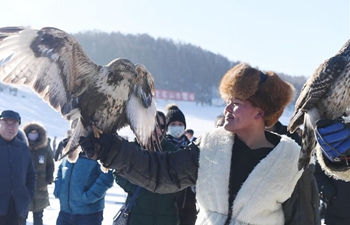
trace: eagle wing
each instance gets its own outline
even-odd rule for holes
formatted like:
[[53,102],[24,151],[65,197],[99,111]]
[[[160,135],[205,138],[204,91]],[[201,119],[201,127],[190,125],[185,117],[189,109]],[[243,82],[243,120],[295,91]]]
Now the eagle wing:
[[158,141],[153,139],[151,135],[156,125],[155,121],[156,111],[156,105],[155,101],[153,97],[154,93],[154,80],[151,74],[144,65],[140,64],[136,64],[135,69],[137,76],[133,81],[135,89],[127,105],[127,112],[129,123],[131,129],[134,133],[138,142],[146,148],[152,151],[153,147],[152,144]]
[[62,30],[48,27],[38,30],[19,27],[5,27],[0,29],[0,80],[5,83],[12,84],[22,84],[31,88],[46,102],[53,108],[58,111],[69,121],[73,113],[77,112],[78,97],[88,89],[90,83],[94,82],[94,75],[98,73],[100,67],[91,61],[75,38]]

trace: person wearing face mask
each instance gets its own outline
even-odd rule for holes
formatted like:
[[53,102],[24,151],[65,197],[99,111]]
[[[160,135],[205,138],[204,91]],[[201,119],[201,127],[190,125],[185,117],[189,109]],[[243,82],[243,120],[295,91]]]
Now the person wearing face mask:
[[[38,123],[32,122],[24,125],[23,130],[28,139],[29,147],[34,166],[37,172],[36,193],[31,203],[29,211],[33,211],[33,217],[34,225],[42,225],[43,223],[42,216],[43,218],[43,209],[50,205],[49,200],[48,190],[47,186],[53,182],[54,164],[52,152],[47,145],[47,136],[46,131],[42,125]],[[26,220],[22,224],[26,224]]]
[[[183,112],[179,109],[177,105],[173,104],[168,104],[166,107],[166,122],[165,126],[166,132],[166,139],[171,142],[179,148],[182,149],[186,148],[190,142],[185,134],[186,125],[186,121]],[[197,217],[196,201],[195,190],[195,186],[191,186],[179,192],[177,196],[177,205],[179,212],[180,221],[180,225],[194,225]]]
[[166,122],[165,126],[166,134],[166,138],[169,142],[170,141],[180,148],[182,149],[186,147],[189,143],[190,142],[185,134],[186,124],[185,116],[184,116],[183,112],[179,109],[177,105],[173,104],[168,104],[166,107]]

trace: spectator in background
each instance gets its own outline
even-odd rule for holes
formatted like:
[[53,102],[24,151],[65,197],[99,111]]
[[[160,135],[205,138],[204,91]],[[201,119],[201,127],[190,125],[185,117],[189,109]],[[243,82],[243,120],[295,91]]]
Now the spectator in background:
[[173,104],[168,104],[166,107],[166,139],[171,142],[175,145],[182,149],[184,149],[189,143],[189,141],[186,135],[185,136],[186,122],[185,117],[181,110],[179,109],[177,105]]
[[[55,168],[51,149],[48,147],[47,140],[48,140],[46,131],[42,125],[35,122],[24,125],[23,130],[28,140],[31,155],[37,175],[36,192],[34,197],[30,205],[30,209],[33,213],[33,219],[34,225],[43,225],[43,216],[44,208],[50,205],[49,198],[48,189],[48,185],[53,183],[53,178],[54,168]],[[21,224],[26,225],[25,221]]]
[[54,152],[52,147],[51,146],[51,138],[48,137],[47,140],[47,147],[51,152],[52,157],[54,157]]
[[[128,225],[179,225],[179,219],[178,210],[176,204],[176,193],[166,194],[160,194],[151,192],[143,188],[141,188],[138,196],[136,202],[131,209]],[[177,150],[177,147],[173,144],[165,139],[165,116],[162,112],[158,111],[156,119],[159,126],[156,127],[156,132],[161,143],[162,152],[173,152]],[[115,173],[114,174],[116,183],[128,194],[126,201],[128,203],[136,189],[137,185],[135,185]],[[134,144],[139,146],[135,138]],[[160,151],[157,148],[156,151]]]
[[62,159],[62,161],[59,166],[57,176],[55,179],[55,183],[54,196],[60,200],[60,211],[55,225],[101,225],[103,219],[104,199],[106,192],[113,184],[113,179],[112,170],[105,173],[101,171],[100,164],[96,161],[86,158],[85,154],[81,152],[78,159],[74,164],[69,162],[66,157]]
[[31,200],[35,194],[36,174],[31,156],[27,145],[16,137],[21,120],[20,116],[18,113],[11,110],[3,110],[0,115],[0,193],[0,225],[20,225],[28,213]]
[[54,157],[55,161],[58,161],[62,156],[62,151],[67,144],[72,133],[71,134],[71,130],[68,130],[66,133],[66,138],[65,138],[61,141],[60,142],[55,152],[55,156]]
[[53,153],[54,157],[57,149],[57,147],[56,149],[57,145],[56,142],[57,144],[57,138],[55,135],[53,141],[52,145],[52,149],[54,154]]
[[194,137],[194,131],[191,129],[187,129],[186,131],[185,129],[185,134],[190,142],[194,141],[198,138]]
[[[190,142],[185,134],[186,125],[186,121],[183,112],[179,109],[177,105],[173,104],[168,104],[166,107],[166,122],[165,126],[166,132],[166,139],[171,142],[179,148],[184,149]],[[196,201],[195,192],[195,187],[193,186],[185,189],[179,192],[177,198],[177,205],[179,212],[180,221],[180,225],[194,225],[197,217]]]

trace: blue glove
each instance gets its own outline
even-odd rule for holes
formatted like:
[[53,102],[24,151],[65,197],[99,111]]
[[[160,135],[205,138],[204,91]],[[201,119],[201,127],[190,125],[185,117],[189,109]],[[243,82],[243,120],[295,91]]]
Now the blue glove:
[[318,142],[321,148],[323,155],[327,157],[331,162],[337,163],[343,160],[347,161],[349,159],[346,157],[350,155],[350,129],[342,121],[336,120],[324,119],[316,121],[316,125],[315,134]]

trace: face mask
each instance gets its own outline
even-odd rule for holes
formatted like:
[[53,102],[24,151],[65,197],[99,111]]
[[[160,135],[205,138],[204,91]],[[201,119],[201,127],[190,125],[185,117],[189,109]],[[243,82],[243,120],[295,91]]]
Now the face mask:
[[168,129],[168,134],[169,134],[174,137],[176,138],[180,138],[184,133],[184,126],[169,126]]
[[29,133],[28,135],[28,139],[31,141],[36,141],[38,139],[39,135],[38,133]]

